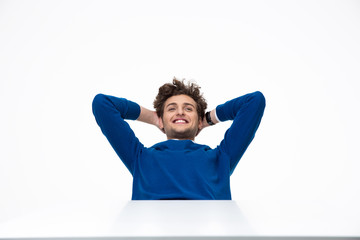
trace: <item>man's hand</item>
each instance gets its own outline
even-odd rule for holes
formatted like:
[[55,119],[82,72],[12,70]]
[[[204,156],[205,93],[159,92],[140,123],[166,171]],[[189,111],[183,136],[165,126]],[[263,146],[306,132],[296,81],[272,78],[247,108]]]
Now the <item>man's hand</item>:
[[140,105],[141,110],[140,114],[137,120],[143,122],[156,126],[159,129],[164,133],[165,133],[163,128],[162,130],[160,127],[160,122],[161,120],[157,115],[156,111],[152,111],[141,106]]
[[[215,111],[217,110],[215,109],[214,109],[211,111],[210,112],[211,121],[215,124],[217,124],[219,122],[216,117]],[[212,125],[209,125],[206,119],[206,117],[205,115],[202,121],[203,128],[210,126]]]
[[[204,116],[204,118],[202,120],[201,128],[199,130],[197,134],[198,135],[202,129],[206,128],[207,127],[212,126],[210,125],[209,125],[206,119],[206,116]],[[215,115],[215,113],[216,109],[214,109],[210,112],[210,116],[213,123],[216,124],[218,123],[217,119]]]

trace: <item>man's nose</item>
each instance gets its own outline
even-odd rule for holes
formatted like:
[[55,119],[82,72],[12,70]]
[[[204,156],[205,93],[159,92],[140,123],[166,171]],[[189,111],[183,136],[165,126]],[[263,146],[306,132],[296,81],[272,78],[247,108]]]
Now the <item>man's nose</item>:
[[178,108],[177,110],[177,114],[180,115],[184,115],[184,112],[182,108]]

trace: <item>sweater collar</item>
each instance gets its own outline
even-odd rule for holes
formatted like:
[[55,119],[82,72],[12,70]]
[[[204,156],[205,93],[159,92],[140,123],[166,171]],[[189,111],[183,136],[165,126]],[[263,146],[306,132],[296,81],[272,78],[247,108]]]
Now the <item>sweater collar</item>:
[[192,140],[184,140],[170,139],[156,144],[151,147],[154,148],[158,150],[167,150],[165,149],[181,151],[191,150],[195,150],[200,148],[205,145],[201,145],[196,143]]

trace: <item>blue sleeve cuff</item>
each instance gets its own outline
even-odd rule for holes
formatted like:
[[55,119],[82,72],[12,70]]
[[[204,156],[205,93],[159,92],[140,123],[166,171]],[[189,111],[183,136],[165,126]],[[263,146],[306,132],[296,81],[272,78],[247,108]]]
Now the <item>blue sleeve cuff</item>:
[[140,110],[141,112],[140,106],[136,103],[129,100],[127,100],[127,112],[125,118],[126,119],[132,120],[136,120],[140,115]]
[[226,114],[224,110],[224,104],[220,104],[222,105],[218,105],[216,108],[216,116],[218,120],[222,122],[224,121],[231,120],[226,118]]

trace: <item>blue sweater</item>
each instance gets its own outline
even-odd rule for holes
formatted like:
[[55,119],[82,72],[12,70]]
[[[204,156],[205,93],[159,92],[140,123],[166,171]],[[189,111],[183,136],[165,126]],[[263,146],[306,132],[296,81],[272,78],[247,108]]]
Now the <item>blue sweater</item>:
[[251,142],[260,123],[265,107],[265,98],[261,92],[254,92],[229,101],[216,107],[216,113],[220,121],[234,120],[231,126],[226,132],[224,138],[217,147],[213,149],[206,145],[197,144],[190,140],[169,140],[158,143],[151,147],[146,147],[141,143],[125,120],[136,120],[140,114],[140,105],[127,99],[101,94],[96,95],[93,101],[93,112],[99,126],[115,151],[133,176],[133,187],[132,200],[188,199],[195,200],[231,200],[230,183],[230,177],[243,154]]

